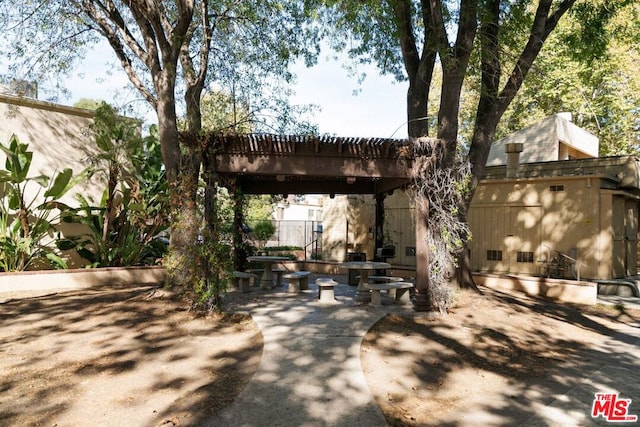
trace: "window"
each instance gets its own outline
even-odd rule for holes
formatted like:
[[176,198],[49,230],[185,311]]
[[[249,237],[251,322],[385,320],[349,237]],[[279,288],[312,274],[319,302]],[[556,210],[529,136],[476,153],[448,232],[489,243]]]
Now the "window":
[[520,263],[533,263],[534,261],[534,253],[532,252],[528,252],[518,251],[517,254],[517,262]]
[[563,185],[559,184],[561,185],[551,185],[549,188],[551,192],[562,192],[565,190]]
[[490,261],[502,261],[502,251],[500,250],[487,250],[487,260]]

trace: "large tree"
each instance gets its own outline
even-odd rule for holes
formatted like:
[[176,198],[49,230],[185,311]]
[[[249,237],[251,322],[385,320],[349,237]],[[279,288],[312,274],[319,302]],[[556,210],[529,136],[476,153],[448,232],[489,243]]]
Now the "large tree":
[[[334,1],[321,2],[327,7],[325,15],[337,48],[347,49],[353,58],[377,64],[382,72],[394,74],[398,79],[408,81],[407,102],[408,135],[419,148],[416,152],[421,160],[429,159],[415,171],[417,186],[427,194],[416,210],[421,213],[417,219],[418,238],[425,238],[430,233],[428,218],[439,206],[428,205],[438,199],[436,191],[441,187],[433,185],[434,171],[456,169],[456,153],[460,152],[460,109],[465,78],[476,69],[478,73],[474,111],[472,123],[463,123],[471,129],[464,148],[471,170],[469,190],[461,194],[449,208],[463,223],[476,186],[483,174],[487,158],[500,120],[522,86],[525,79],[548,37],[552,34],[561,18],[575,5],[576,0],[507,1],[503,0],[463,0],[452,2],[438,0]],[[418,255],[417,310],[442,311],[443,305],[429,280],[429,253]],[[589,18],[594,27],[581,29],[590,31],[592,42],[597,31],[610,16],[607,11],[622,5],[624,1],[610,2],[582,1],[576,13]],[[467,259],[461,256],[457,277],[459,284],[473,286]],[[430,117],[429,99],[438,99],[437,117]],[[435,73],[439,70],[440,87],[435,88],[433,84]],[[434,89],[439,90],[439,97],[429,96]],[[435,123],[435,133],[430,135],[430,123]],[[465,174],[445,175],[444,179]]]
[[[188,284],[197,270],[184,264],[193,258],[192,251],[200,223],[196,206],[196,195],[202,147],[198,134],[202,126],[201,101],[202,93],[211,81],[222,87],[234,84],[257,87],[267,79],[290,79],[287,69],[289,62],[303,54],[309,62],[316,52],[313,42],[309,51],[305,49],[306,32],[298,2],[263,1],[145,0],[76,0],[62,1],[39,0],[0,3],[0,21],[5,39],[0,48],[9,65],[12,77],[35,80],[51,77],[60,85],[84,51],[92,47],[97,40],[106,40],[120,65],[133,85],[157,114],[159,137],[172,200],[172,222],[171,245],[173,256],[168,264],[170,280],[175,284]],[[185,131],[179,132],[177,105],[184,105]]]

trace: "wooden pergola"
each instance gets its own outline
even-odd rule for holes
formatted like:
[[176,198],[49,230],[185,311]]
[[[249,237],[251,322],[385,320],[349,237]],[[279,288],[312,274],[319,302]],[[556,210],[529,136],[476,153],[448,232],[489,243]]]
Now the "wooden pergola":
[[383,194],[408,184],[407,168],[410,162],[406,140],[370,138],[315,137],[305,136],[251,134],[247,135],[212,135],[209,146],[215,147],[214,168],[222,185],[232,183],[246,194]]
[[[405,187],[411,182],[408,173],[412,164],[408,140],[376,138],[315,137],[309,136],[258,134],[228,135],[213,134],[208,136],[209,158],[219,184],[234,192],[239,191],[246,194],[373,194],[376,199],[375,222],[375,249],[383,246],[384,198],[394,190]],[[428,257],[423,227],[418,225],[416,229],[417,289],[420,296],[421,283],[428,283]],[[415,309],[421,311],[420,301],[417,297]]]

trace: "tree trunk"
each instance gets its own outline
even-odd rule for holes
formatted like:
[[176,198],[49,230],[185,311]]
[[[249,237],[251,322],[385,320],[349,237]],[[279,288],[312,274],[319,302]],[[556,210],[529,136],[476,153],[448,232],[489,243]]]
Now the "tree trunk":
[[175,98],[173,91],[174,85],[167,81],[166,77],[160,80],[156,87],[162,86],[162,90],[158,91],[157,112],[159,137],[169,186],[171,227],[170,242],[170,250],[166,260],[167,273],[165,283],[168,287],[179,286],[187,286],[191,281],[193,273],[192,268],[188,268],[188,261],[193,259],[193,252],[197,237],[199,225],[195,196],[197,189],[197,180],[193,180],[193,171],[189,170],[189,164],[183,164],[180,146],[175,105]]
[[454,281],[458,288],[463,289],[469,289],[481,293],[481,292],[474,280],[472,272],[469,247],[468,246],[468,242],[464,242],[462,250],[457,255],[457,259],[458,265],[455,271]]
[[428,95],[429,89],[423,80],[415,78],[410,83],[407,93],[407,106],[408,134],[410,138],[417,138],[427,136],[429,132],[429,124],[427,106],[428,108]]

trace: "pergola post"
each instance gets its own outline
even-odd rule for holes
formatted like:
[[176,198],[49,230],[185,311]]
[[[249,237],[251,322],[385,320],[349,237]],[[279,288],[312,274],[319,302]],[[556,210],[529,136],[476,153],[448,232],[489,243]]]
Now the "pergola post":
[[236,180],[234,178],[231,189],[234,205],[233,228],[233,259],[234,269],[237,271],[244,271],[246,264],[247,251],[246,250],[246,243],[244,239],[244,196],[238,188]]
[[374,241],[374,261],[384,261],[377,256],[377,249],[384,247],[384,225],[385,217],[384,206],[384,202],[386,198],[386,194],[382,193],[375,194],[375,218]]
[[424,199],[418,201],[415,211],[416,235],[416,293],[414,303],[414,309],[419,312],[423,312],[432,311],[432,304],[430,292],[429,273],[429,257],[427,239],[428,228],[427,224],[428,214],[428,202]]

